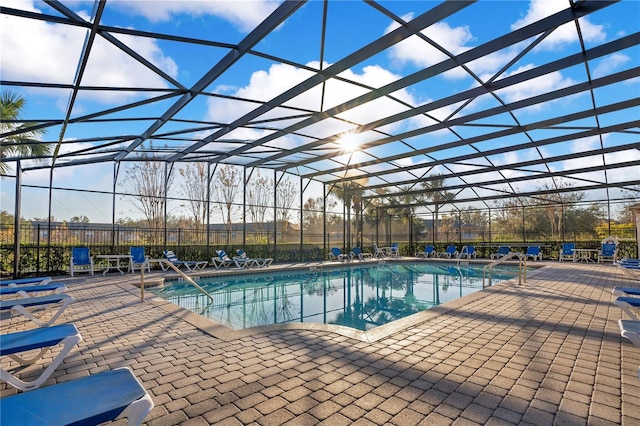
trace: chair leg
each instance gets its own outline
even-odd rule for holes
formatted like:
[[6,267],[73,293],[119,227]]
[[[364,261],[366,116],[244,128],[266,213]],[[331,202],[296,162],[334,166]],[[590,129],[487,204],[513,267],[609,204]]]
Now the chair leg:
[[[22,381],[13,375],[2,369],[0,369],[0,375],[2,380],[14,387],[23,391],[33,390],[37,388],[45,382],[62,362],[69,352],[82,340],[81,336],[79,334],[67,337],[60,342],[63,346],[62,350],[60,352],[52,361],[50,365],[44,370],[36,380],[29,382]],[[40,356],[47,352],[50,348],[46,348],[41,352]],[[17,355],[14,359],[20,359]]]

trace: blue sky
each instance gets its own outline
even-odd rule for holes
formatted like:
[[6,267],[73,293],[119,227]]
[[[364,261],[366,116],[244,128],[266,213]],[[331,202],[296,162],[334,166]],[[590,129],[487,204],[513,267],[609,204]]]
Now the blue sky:
[[[322,1],[309,1],[253,50],[286,59],[300,67],[249,55],[235,64],[206,90],[212,93],[267,101],[312,74],[302,67],[320,68]],[[108,0],[101,24],[237,44],[280,3],[271,1],[203,1],[181,2]],[[72,81],[86,30],[0,14],[0,70],[3,80],[66,83]],[[423,33],[456,55],[567,7],[568,1],[503,1],[481,1],[425,29]],[[359,1],[333,1],[329,3],[323,69],[396,28],[398,24],[369,5]],[[191,87],[229,51],[225,47],[193,46],[171,41],[115,35],[181,85]],[[341,74],[348,80],[378,88],[444,60],[445,56],[414,37],[403,41]],[[98,38],[82,84],[122,87],[172,88],[171,82],[156,75],[104,40]],[[624,0],[580,20],[582,33],[587,49],[639,31],[640,1]],[[469,74],[459,68],[393,93],[396,98],[409,105],[419,105],[478,86]],[[58,220],[84,214],[95,221],[110,222],[112,215],[110,198],[100,194],[54,191],[52,213]],[[531,68],[580,51],[574,24],[560,28],[502,75],[515,75]],[[99,191],[111,191],[114,166],[110,164],[57,168],[54,174],[54,186]],[[587,76],[584,66],[575,66],[498,92],[504,100],[511,102],[585,81]],[[77,152],[97,146],[95,142],[71,143],[81,138],[141,133],[151,124],[151,120],[105,125],[70,124],[65,133],[62,152]],[[254,104],[211,97],[196,100],[177,114],[176,118],[230,122],[254,108]],[[70,91],[61,89],[13,88],[28,100],[25,118],[34,120],[63,118]],[[76,117],[157,95],[137,92],[93,91],[79,94],[72,114]],[[531,123],[554,116],[560,110],[568,112],[589,108],[591,100],[586,92],[563,99],[514,112],[521,123]],[[640,66],[640,52],[636,46],[591,62],[590,71],[592,78]],[[362,125],[391,112],[407,109],[400,103],[383,97],[377,101],[339,115]],[[523,47],[503,50],[469,63],[469,69],[486,82]],[[608,104],[640,95],[640,78],[628,82],[597,90],[597,104]],[[323,105],[325,109],[365,93],[358,85],[329,80]],[[379,3],[407,21],[438,5],[431,1],[391,1]],[[46,217],[47,190],[24,188],[23,217]],[[544,157],[597,148],[601,142],[597,137],[541,147]],[[0,6],[55,15],[59,14],[45,3],[23,0],[0,0]],[[293,107],[317,111],[320,107],[320,85],[286,103]],[[391,124],[383,129],[394,134],[433,124],[433,120],[422,115]],[[336,120],[323,120],[305,131],[326,137],[353,127]],[[316,169],[332,169],[350,158],[351,164],[373,158],[365,153],[357,152],[318,162]],[[492,157],[493,164],[515,163],[541,155],[530,148]],[[447,129],[404,141],[418,149],[435,140],[443,144],[453,138]],[[173,100],[150,105],[119,116],[158,117]],[[12,179],[2,179],[1,209],[12,212],[15,198]],[[23,184],[48,186],[49,171],[43,169],[25,172]],[[395,142],[370,150],[378,158],[406,152],[406,144]],[[456,115],[466,115],[498,103],[492,97],[482,95]],[[258,129],[238,129],[225,136],[230,139],[254,139],[269,133]],[[68,8],[82,17],[90,17],[93,2],[63,1]],[[522,142],[521,135],[479,143],[481,150]],[[273,148],[296,147],[306,140],[292,135],[269,143]],[[572,159],[552,166],[557,169],[588,166],[603,161],[596,155],[572,165]],[[602,121],[620,122],[639,118],[637,110],[602,117]],[[138,217],[136,210],[119,198],[116,203],[116,216]],[[605,140],[607,146],[633,142],[635,135],[611,134]],[[610,154],[608,162],[627,161],[640,156],[637,150]],[[468,146],[432,153],[436,159],[470,152]],[[485,128],[464,127],[454,129],[465,137],[488,133]],[[513,125],[513,119],[505,115],[484,121],[492,126]],[[612,170],[607,177],[611,181],[628,179],[629,169]],[[434,118],[442,119],[455,112],[455,104],[433,112]],[[465,171],[475,166],[458,164],[434,172]],[[419,164],[420,159],[409,156],[394,162],[399,165]],[[44,139],[56,141],[61,128],[52,126]],[[321,185],[311,184],[308,197],[321,194]],[[185,142],[176,141],[166,142],[171,150],[185,147]],[[267,118],[292,113],[276,109],[266,114]],[[538,130],[546,138],[561,130]],[[181,124],[168,124],[167,131],[189,126]],[[362,134],[363,140],[376,140],[380,135]],[[385,166],[370,166],[362,170],[382,170]],[[504,174],[518,176],[519,170],[508,170]],[[220,150],[230,148],[231,144],[219,143]],[[175,206],[174,213],[181,214],[181,207]],[[571,124],[593,126],[593,122]],[[414,171],[419,176],[426,168]]]

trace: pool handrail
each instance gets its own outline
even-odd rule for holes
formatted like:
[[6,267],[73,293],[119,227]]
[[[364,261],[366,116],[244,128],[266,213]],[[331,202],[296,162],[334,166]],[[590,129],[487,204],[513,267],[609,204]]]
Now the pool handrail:
[[[166,259],[159,259],[155,261],[164,263],[166,265],[167,269],[170,268],[183,277],[185,280],[193,285],[213,302],[215,301],[212,296],[191,278],[182,271],[175,265],[171,262]],[[144,290],[145,286],[144,281],[144,268],[147,266],[143,264],[140,271],[141,277],[141,301],[144,301]]]
[[488,272],[489,286],[491,286],[491,277],[494,267],[500,264],[517,257],[519,262],[518,267],[518,284],[522,284],[524,276],[524,281],[526,284],[526,260],[527,256],[520,252],[512,252],[488,264],[483,267],[483,288],[486,288],[485,283],[485,278]]

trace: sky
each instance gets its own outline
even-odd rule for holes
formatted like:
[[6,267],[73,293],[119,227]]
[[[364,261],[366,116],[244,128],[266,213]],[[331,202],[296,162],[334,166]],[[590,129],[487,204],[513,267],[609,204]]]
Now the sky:
[[[164,78],[123,53],[114,43],[98,37],[83,79],[83,85],[172,89],[173,81],[190,88],[229,51],[225,44],[237,44],[281,3],[277,1],[141,1],[109,0],[101,24],[216,41],[220,46],[194,46],[172,41],[113,34],[164,74]],[[267,101],[312,75],[309,69],[326,68],[378,38],[398,28],[398,23],[361,1],[335,1],[329,2],[325,50],[320,58],[322,1],[309,1],[253,49],[257,51],[284,58],[291,63],[281,63],[257,56],[244,57],[207,88],[210,93]],[[3,81],[21,81],[63,84],[73,81],[81,48],[87,33],[83,28],[0,14],[0,73]],[[422,31],[426,36],[456,55],[567,7],[568,0],[498,1],[483,0]],[[413,36],[340,73],[348,82],[332,79],[327,83],[322,108],[336,106],[366,92],[359,84],[379,88],[446,59],[443,53]],[[81,194],[57,189],[52,195],[52,215],[59,221],[83,214],[96,222],[110,222],[114,214],[111,197],[94,191],[110,192],[113,188],[114,164],[109,163],[84,166],[55,168],[53,187],[85,189]],[[431,80],[404,88],[393,94],[395,101],[386,97],[340,114],[340,118],[361,124],[432,101],[479,85],[467,72],[457,67]],[[625,0],[580,20],[582,35],[587,49],[639,31],[640,0]],[[569,24],[552,33],[525,57],[505,70],[500,77],[512,76],[580,50],[574,25]],[[98,144],[93,141],[76,142],[85,138],[122,134],[140,135],[151,123],[146,120],[100,126],[78,124],[67,127],[60,153],[79,153]],[[64,117],[70,94],[68,89],[11,87],[28,100],[24,117],[34,121]],[[560,70],[498,92],[505,101],[512,102],[575,84],[586,79],[584,66]],[[231,122],[255,108],[253,103],[210,96],[193,102],[177,114],[177,118]],[[152,92],[86,91],[77,97],[72,116],[77,117],[158,95]],[[23,177],[22,217],[47,217],[49,169],[27,171]],[[509,164],[557,154],[599,148],[600,140],[596,137],[563,144],[510,152],[490,158],[495,165]],[[518,118],[527,124],[551,117],[560,109],[579,110],[591,105],[587,92],[515,112]],[[640,51],[636,46],[591,62],[589,69],[592,79],[640,65]],[[493,78],[522,47],[515,46],[470,62],[469,69],[483,81]],[[404,151],[400,142],[372,149],[369,154],[358,151],[317,163],[316,169],[331,169],[347,161],[355,163]],[[407,22],[439,4],[434,1],[388,1],[379,3]],[[597,101],[607,104],[640,95],[640,77],[614,87],[599,89]],[[322,86],[316,86],[286,103],[293,108],[318,111]],[[0,0],[0,6],[58,16],[58,12],[42,1]],[[383,129],[395,135],[437,122],[421,115],[386,125]],[[344,121],[325,119],[305,131],[327,137],[353,128]],[[1,180],[0,210],[14,212],[15,196],[14,179],[6,178]],[[71,11],[86,19],[92,16],[93,1],[62,1]],[[225,136],[229,139],[255,139],[269,134],[265,129],[236,129]],[[123,197],[116,198],[115,217],[140,217],[140,213]],[[552,169],[583,167],[602,162],[602,157],[596,157],[549,164]],[[305,141],[305,137],[292,135],[270,142],[273,148],[295,148]],[[490,96],[481,96],[464,108],[463,113],[472,113],[497,103]],[[158,116],[171,102],[160,102],[136,110],[138,117]],[[640,158],[638,150],[608,154],[607,162],[626,161]],[[432,111],[433,118],[442,119],[456,113],[457,103]],[[632,142],[635,135],[610,135],[606,143],[613,145]],[[514,143],[511,139],[498,139],[477,144],[483,149]],[[612,181],[628,179],[629,169],[612,170],[607,177]],[[631,116],[603,116],[601,120],[626,121],[638,118],[638,111],[625,112]],[[446,141],[452,137],[447,130],[430,133],[428,137]],[[322,186],[313,182],[307,189],[308,197],[321,195]],[[288,116],[292,111],[273,109],[262,118]],[[45,140],[57,141],[61,127],[49,128]],[[420,138],[409,138],[404,142],[418,149],[425,144]],[[185,214],[184,203],[175,202],[171,209],[176,214]],[[465,148],[457,148],[433,156],[465,154]],[[377,139],[380,135],[364,132],[359,143]],[[408,157],[394,162],[405,166],[415,164],[417,158]],[[465,138],[477,131],[469,127],[457,129]],[[184,147],[184,141],[166,141],[170,149]],[[474,165],[456,164],[453,171],[472,170]],[[385,170],[383,164],[361,168],[370,171]],[[506,170],[504,175],[518,177],[519,170]],[[219,143],[221,150],[234,145]],[[208,132],[193,132],[203,138]],[[554,131],[538,130],[549,136]],[[418,175],[427,168],[413,171]]]

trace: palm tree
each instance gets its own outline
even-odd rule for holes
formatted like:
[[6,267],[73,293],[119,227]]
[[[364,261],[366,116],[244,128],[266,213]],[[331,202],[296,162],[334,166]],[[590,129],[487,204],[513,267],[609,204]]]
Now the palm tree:
[[18,131],[17,133],[0,137],[0,174],[7,174],[11,169],[4,159],[11,156],[30,157],[40,157],[50,154],[51,145],[39,141],[46,131],[41,129],[27,130],[35,125],[35,123],[21,121],[20,116],[26,104],[26,100],[22,97],[15,93],[10,91],[4,91],[0,97],[0,134],[4,135],[10,132]]
[[444,175],[439,174],[435,174],[425,178],[423,185],[425,189],[433,189],[436,191],[424,193],[425,198],[433,202],[433,206],[435,218],[434,235],[434,241],[437,241],[438,221],[439,211],[442,206],[455,198],[455,193],[443,190],[444,185],[446,178]]

